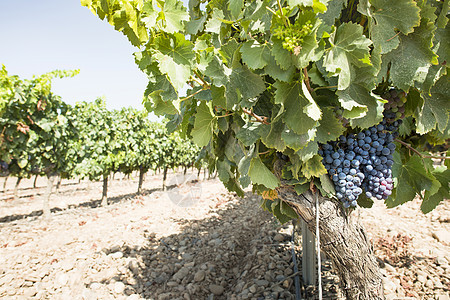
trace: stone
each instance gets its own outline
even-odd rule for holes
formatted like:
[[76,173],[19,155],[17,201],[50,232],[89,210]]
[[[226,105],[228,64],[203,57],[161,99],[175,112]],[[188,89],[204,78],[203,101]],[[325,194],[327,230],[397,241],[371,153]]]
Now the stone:
[[119,281],[114,284],[114,292],[118,294],[122,294],[123,293],[125,289],[125,285],[124,283]]
[[396,269],[394,267],[387,263],[385,263],[385,267],[384,268],[391,273],[395,273],[396,271]]
[[448,264],[447,260],[443,257],[442,256],[438,256],[435,261],[437,265],[442,266],[448,265]]
[[123,257],[123,252],[119,251],[118,251],[116,252],[115,252],[109,255],[111,258],[115,259],[119,259]]
[[257,289],[256,285],[252,285],[249,289],[250,292],[254,294],[255,292],[256,294]]
[[91,283],[89,287],[91,288],[89,289],[95,290],[99,289],[102,285],[101,284],[97,282],[92,282],[94,283]]
[[190,270],[190,269],[186,267],[182,267],[180,270],[173,275],[173,279],[179,281],[177,280],[181,280],[189,274]]
[[136,259],[131,259],[128,264],[128,267],[132,273],[136,275],[139,274],[140,270],[139,264],[138,263]]
[[204,280],[206,275],[205,271],[204,270],[200,270],[196,272],[194,276],[194,281],[195,281],[199,282]]
[[450,231],[444,230],[440,230],[436,231],[433,231],[431,234],[433,238],[434,238],[440,242],[446,244],[450,244]]
[[259,286],[267,287],[269,285],[269,281],[265,280],[255,280],[255,283]]
[[139,300],[140,298],[141,297],[137,294],[134,294],[130,295],[125,299],[130,300]]
[[280,242],[284,241],[284,236],[281,234],[277,233],[274,237],[274,240]]
[[223,294],[224,290],[224,287],[220,285],[215,284],[211,284],[209,287],[209,289],[213,294],[218,296]]

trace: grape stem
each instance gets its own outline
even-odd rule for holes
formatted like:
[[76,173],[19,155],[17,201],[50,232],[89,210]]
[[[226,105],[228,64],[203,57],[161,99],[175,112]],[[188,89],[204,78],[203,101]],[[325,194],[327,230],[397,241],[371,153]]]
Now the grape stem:
[[256,120],[257,121],[266,125],[267,125],[271,124],[267,121],[268,118],[264,116],[261,116],[263,117],[257,115],[252,111],[245,108],[242,108],[242,111],[250,116],[255,118]]
[[197,70],[193,70],[194,74],[200,79],[203,84],[200,84],[205,88],[210,88],[210,84],[204,80],[202,76],[199,74]]
[[288,22],[287,24],[286,18],[283,13],[282,7],[280,1],[281,0],[277,0],[279,10],[284,23],[286,27],[289,27]]
[[260,153],[258,153],[258,155],[262,155],[270,153],[272,150],[267,150],[267,151]]
[[208,88],[203,87],[203,88],[188,96],[183,98],[180,98],[180,100],[181,102],[191,98],[192,97],[201,92],[207,89]]
[[424,155],[414,148],[409,144],[398,139],[395,139],[395,141],[401,144],[418,155],[422,158],[440,159],[450,159],[450,157],[446,156],[440,156]]
[[305,68],[304,66],[303,70],[305,78],[305,83],[309,92],[311,93],[315,92],[314,91],[311,87],[308,74],[306,66]]

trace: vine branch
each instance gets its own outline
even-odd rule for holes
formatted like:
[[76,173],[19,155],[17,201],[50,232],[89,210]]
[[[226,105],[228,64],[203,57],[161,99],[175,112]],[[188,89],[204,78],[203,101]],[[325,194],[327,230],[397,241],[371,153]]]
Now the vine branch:
[[210,88],[210,84],[204,80],[202,76],[199,74],[197,70],[195,70],[193,71],[196,76],[200,79],[202,83],[201,85],[205,88]]
[[252,111],[245,108],[242,108],[243,112],[256,119],[256,121],[257,121],[266,125],[267,125],[271,124],[267,121],[268,118],[264,116],[259,116],[257,115]]
[[190,95],[183,98],[180,98],[180,100],[181,102],[189,99],[199,93],[203,91],[209,89],[204,87],[203,88],[197,91]]
[[308,74],[306,66],[305,68],[304,66],[303,71],[305,78],[305,83],[309,92],[311,93],[315,90],[313,88],[312,90],[310,83]]
[[440,156],[424,155],[414,148],[409,144],[398,139],[395,139],[395,141],[401,144],[418,155],[422,158],[440,159],[450,159],[450,157],[446,156]]

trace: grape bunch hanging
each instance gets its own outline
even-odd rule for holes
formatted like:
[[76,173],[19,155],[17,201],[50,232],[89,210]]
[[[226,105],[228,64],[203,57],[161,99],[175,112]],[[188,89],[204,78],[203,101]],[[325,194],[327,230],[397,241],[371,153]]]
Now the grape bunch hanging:
[[344,207],[356,207],[358,197],[364,192],[367,198],[386,199],[391,195],[393,187],[392,173],[391,168],[393,164],[393,155],[396,146],[393,142],[398,134],[398,129],[404,116],[404,104],[406,101],[405,93],[393,89],[383,95],[388,101],[385,105],[384,116],[383,121],[379,124],[357,133],[352,133],[345,135],[341,135],[338,140],[322,145],[321,149],[319,153],[323,158],[323,162],[334,184],[336,192],[336,197],[343,202]]

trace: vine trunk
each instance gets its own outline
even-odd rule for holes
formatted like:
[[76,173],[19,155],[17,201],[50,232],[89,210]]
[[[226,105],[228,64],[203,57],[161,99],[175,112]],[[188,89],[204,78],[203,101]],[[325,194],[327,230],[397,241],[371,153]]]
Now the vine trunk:
[[[357,222],[349,218],[342,207],[342,205],[336,200],[320,196],[318,196],[319,206],[319,224],[321,248],[333,262],[334,267],[340,278],[341,285],[347,299],[384,299],[382,279],[372,247],[366,235],[364,228]],[[306,223],[310,231],[314,233],[316,224],[316,210],[315,201],[316,195],[309,190],[299,196],[291,186],[283,185],[277,189],[279,198],[289,204]]]

